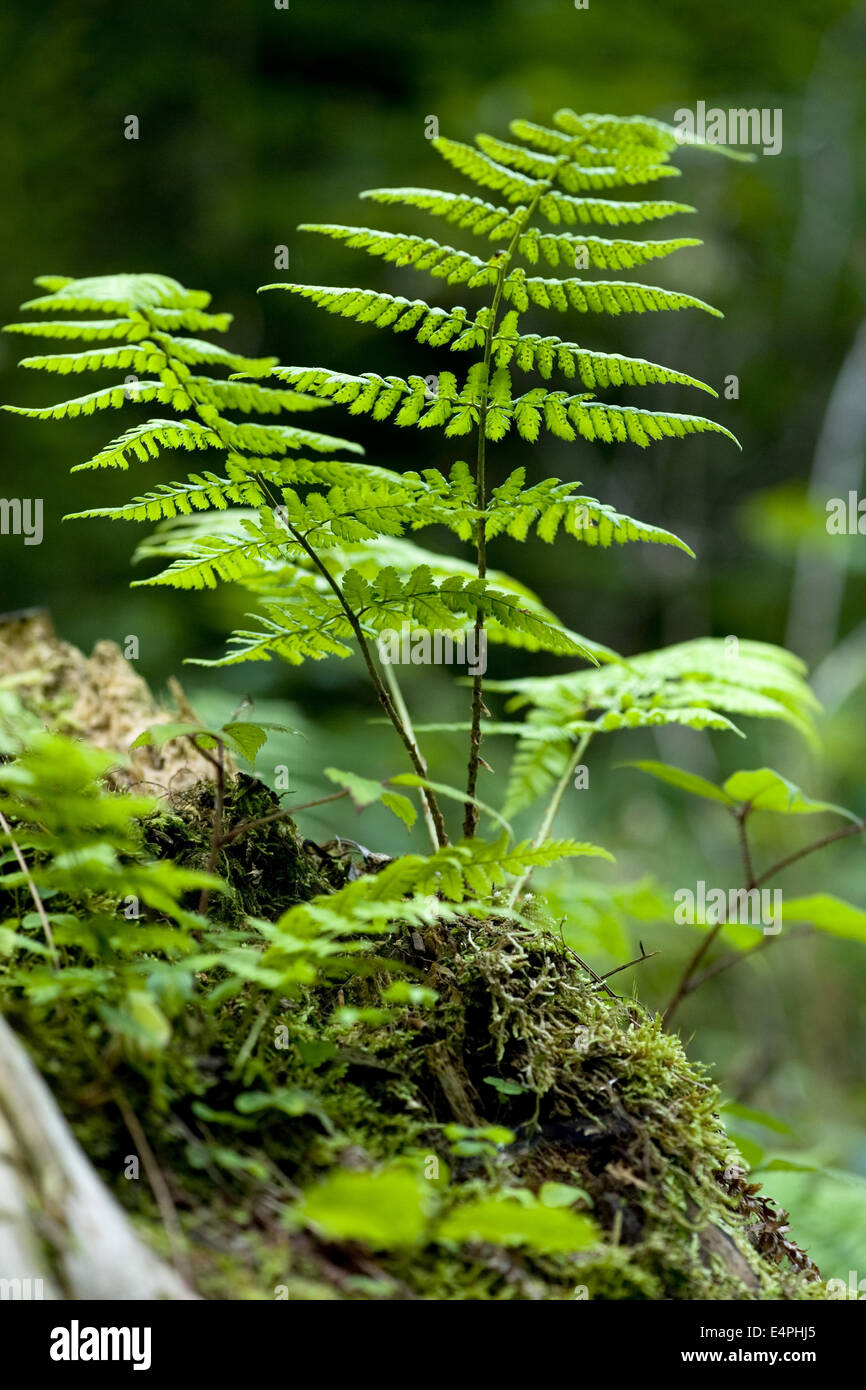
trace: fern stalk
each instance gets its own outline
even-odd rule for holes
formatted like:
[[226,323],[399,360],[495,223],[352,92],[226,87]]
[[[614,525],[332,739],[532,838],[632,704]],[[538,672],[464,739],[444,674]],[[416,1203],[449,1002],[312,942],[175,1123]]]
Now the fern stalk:
[[[334,593],[351,627],[378,699],[405,748],[415,772],[427,781],[427,765],[400,714],[388,690],[381,680],[360,622],[352,607],[347,601],[339,584],[304,536],[289,524],[287,528]],[[433,790],[429,786],[422,789],[422,797],[433,823],[435,838],[434,847],[446,846],[449,841],[444,819]]]
[[[557,812],[574,772],[579,764],[593,736],[592,732],[585,732],[575,746],[574,750],[566,765],[549,803],[533,844],[537,848],[541,847],[549,838]],[[509,908],[513,910],[520,895],[524,890],[532,874],[530,866],[516,882],[509,897]]]
[[[500,263],[491,306],[490,320],[486,328],[483,361],[483,392],[480,404],[475,478],[480,515],[477,525],[477,572],[479,580],[485,580],[487,571],[486,558],[487,495],[486,482],[486,429],[490,384],[489,378],[493,344],[506,274],[510,267],[521,235],[530,223],[542,194],[550,189],[551,181],[542,183],[531,202],[524,207],[522,219],[517,215],[515,229]],[[466,789],[468,799],[476,797],[482,738],[481,724],[485,708],[483,696],[483,674],[477,673],[473,678],[471,721]],[[474,800],[467,799],[463,828],[464,837],[471,839],[477,831],[479,812]],[[476,651],[480,651],[481,636],[485,626],[484,614],[479,610],[476,616]]]
[[[365,635],[356,614],[347,601],[341,587],[319,555],[303,535],[287,522],[287,529],[333,592],[351,627],[361,655],[380,704],[405,748],[413,768],[420,777],[427,778],[427,765],[378,673]],[[164,346],[168,367],[183,384],[193,410],[202,424],[218,438],[224,447],[244,457],[244,452],[226,439],[222,418],[207,401],[207,388],[190,381],[191,371],[171,351],[170,344]],[[434,792],[428,788],[422,788],[422,803],[434,833],[434,848],[449,843],[443,816]],[[254,471],[252,475],[260,490],[262,502],[270,501],[275,508],[280,505],[262,474]],[[151,331],[158,331],[151,314],[144,308],[141,313]],[[207,903],[207,889],[204,889],[199,911],[202,915]],[[219,798],[222,782],[221,774],[217,783]],[[221,811],[218,807],[217,822],[221,820]]]

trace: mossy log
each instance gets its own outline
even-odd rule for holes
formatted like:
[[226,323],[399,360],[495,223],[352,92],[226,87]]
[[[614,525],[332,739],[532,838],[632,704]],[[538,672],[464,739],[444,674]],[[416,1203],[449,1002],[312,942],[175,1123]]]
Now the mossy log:
[[[788,1233],[787,1219],[746,1175],[718,1118],[719,1092],[656,1016],[599,988],[597,978],[554,937],[524,924],[472,921],[443,936],[440,929],[398,931],[387,946],[377,942],[377,971],[389,952],[439,994],[434,1010],[408,1010],[356,1029],[334,1021],[341,1006],[369,1006],[379,997],[369,976],[311,988],[295,999],[269,1001],[267,1014],[232,999],[208,1047],[194,1029],[171,1042],[172,1082],[180,1114],[172,1129],[132,1067],[118,1070],[177,1210],[192,1284],[200,1295],[219,1298],[572,1299],[576,1288],[597,1299],[805,1299],[826,1296],[818,1271]],[[411,1253],[328,1234],[302,1218],[303,1192],[333,1172],[374,1170],[409,1153],[435,1157],[449,1176],[445,1200],[452,1210],[478,1196],[518,1188],[534,1194],[550,1183],[566,1185],[600,1230],[599,1244],[567,1256],[474,1241],[425,1241]],[[102,642],[90,659],[56,640],[43,615],[0,626],[0,678],[17,670],[20,688],[46,718],[120,753],[143,725],[166,715],[115,647]],[[353,870],[347,858],[302,839],[289,820],[275,820],[225,846],[218,868],[231,888],[222,910],[229,920],[275,917],[292,903],[339,886]],[[76,1132],[115,1195],[165,1250],[165,1231],[144,1186],[117,1181],[119,1158],[130,1145],[118,1106],[93,1121],[80,1112],[80,1097],[93,1089],[84,1066],[76,1073],[23,1013],[15,1023]],[[17,1215],[0,1240],[0,1277],[14,1277],[41,1244],[63,1163],[36,1163],[17,1113],[31,1091],[45,1113],[45,1085],[19,1057],[13,1069],[19,1078],[3,1139],[7,1153],[23,1146],[31,1215],[22,1188],[11,1205]],[[153,762],[133,774],[165,784],[165,813],[146,826],[149,852],[192,864],[204,862],[213,814],[213,789],[200,769]],[[54,1296],[91,1297],[108,1286],[101,1247],[78,1223],[74,1280],[63,1255],[42,1270]],[[305,1099],[305,1109],[262,1114],[260,1128],[229,1113],[248,1076]],[[231,775],[226,791],[226,825],[244,823],[274,803],[273,794],[253,777]],[[186,1285],[164,1265],[135,1257],[135,1296],[188,1296]],[[98,1206],[98,1182],[58,1113],[51,1111],[52,1143]],[[206,1096],[205,1150],[231,1157],[232,1179],[189,1157],[198,1141],[194,1114],[180,1088],[192,1078],[194,1096]],[[504,1126],[513,1138],[477,1152],[449,1147],[447,1130],[452,1127]],[[277,1054],[263,1032],[263,1018],[291,1034],[292,1045]],[[254,1174],[244,1189],[242,1220],[235,1173]],[[489,1076],[514,1079],[505,1091],[486,1084]],[[235,1066],[242,1047],[253,1072]],[[231,1121],[214,1150],[213,1130]],[[16,1056],[6,1028],[0,1040]],[[256,1177],[264,1166],[278,1181]]]

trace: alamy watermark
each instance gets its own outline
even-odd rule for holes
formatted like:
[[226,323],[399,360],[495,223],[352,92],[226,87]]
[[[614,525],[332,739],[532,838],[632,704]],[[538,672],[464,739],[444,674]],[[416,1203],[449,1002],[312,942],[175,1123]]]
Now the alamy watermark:
[[850,1269],[847,1284],[842,1278],[832,1278],[826,1281],[827,1298],[833,1300],[866,1300],[866,1278],[862,1279],[858,1278],[858,1271]]
[[777,156],[782,150],[782,126],[783,114],[781,108],[738,108],[726,110],[713,107],[708,109],[705,101],[699,100],[695,109],[681,108],[676,111],[673,118],[678,141],[683,144],[691,143],[696,139],[710,145],[760,145],[764,155]]
[[44,1282],[42,1278],[24,1278],[17,1277],[13,1278],[0,1278],[0,1301],[40,1301],[44,1299]]
[[487,667],[487,632],[483,629],[456,630],[413,630],[409,622],[404,622],[399,632],[387,628],[377,635],[378,652],[382,662],[391,665],[466,665],[468,674],[474,676],[485,674]]
[[707,888],[705,881],[699,880],[693,888],[680,888],[674,892],[674,921],[678,924],[715,926],[721,923],[761,926],[765,935],[777,935],[782,929],[782,889],[735,889]]
[[39,498],[8,499],[0,497],[0,536],[10,535],[23,536],[25,545],[40,545],[43,538],[43,499]]
[[847,498],[830,498],[826,504],[826,529],[829,535],[849,535],[866,534],[866,498],[861,499],[855,490],[849,490]]

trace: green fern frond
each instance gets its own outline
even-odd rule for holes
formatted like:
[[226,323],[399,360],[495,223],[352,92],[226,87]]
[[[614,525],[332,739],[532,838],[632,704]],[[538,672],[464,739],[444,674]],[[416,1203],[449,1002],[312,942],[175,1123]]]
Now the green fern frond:
[[[243,582],[255,576],[266,563],[280,559],[280,549],[255,531],[252,535],[242,535],[235,532],[229,535],[203,537],[187,547],[189,553],[171,563],[168,569],[147,579],[134,582],[133,587],[157,586],[186,590],[214,589],[218,582]],[[209,516],[201,519],[213,521]]]
[[156,490],[116,507],[98,508],[72,514],[63,520],[102,518],[113,520],[146,521],[154,522],[190,514],[195,511],[224,510],[232,503],[242,506],[256,506],[263,501],[261,487],[252,478],[228,479],[206,472],[201,475],[191,474],[185,483],[162,484]]
[[133,461],[146,462],[159,456],[162,449],[181,449],[190,452],[219,446],[220,439],[210,428],[192,420],[155,420],[134,426],[87,461],[74,466],[72,472],[102,468],[118,468],[126,470]]
[[284,411],[310,411],[321,407],[323,402],[299,393],[275,389],[252,382],[230,381],[221,381],[210,378],[191,377],[185,384],[190,392],[197,389],[221,411],[226,410],[236,411],[245,414],[278,414]]
[[678,250],[703,245],[699,238],[679,238],[660,241],[641,241],[577,236],[570,234],[550,234],[532,226],[518,238],[517,249],[531,264],[536,264],[542,256],[553,268],[562,264],[573,267],[583,252],[590,266],[605,269],[630,269],[656,259],[667,257]]
[[643,148],[667,153],[684,144],[690,144],[741,162],[750,162],[755,158],[752,154],[721,144],[710,143],[661,121],[644,117],[617,117],[609,115],[579,115],[569,108],[562,108],[554,114],[554,123],[571,138],[604,149],[616,149],[631,152]]
[[500,193],[510,202],[528,202],[536,191],[538,177],[528,177],[522,172],[507,168],[474,147],[440,136],[431,142],[433,148],[456,169],[477,184]]
[[667,725],[738,730],[727,716],[773,719],[789,725],[814,744],[817,701],[805,681],[805,667],[795,656],[770,644],[707,638],[691,641],[592,670],[561,677],[488,682],[488,688],[509,693],[508,710],[529,709],[528,723],[520,734],[510,774],[505,814],[511,816],[552,787],[566,766],[572,745],[559,737],[555,730],[567,731],[573,741],[581,735]]
[[[384,378],[370,372],[357,377],[315,368],[286,367],[275,369],[274,375],[304,391],[349,407],[351,414],[370,413],[379,421],[396,412],[395,423],[400,426],[443,427],[448,437],[463,436],[479,425],[484,400],[485,437],[494,441],[502,438],[514,425],[521,438],[535,443],[542,426],[559,438],[573,441],[578,435],[588,440],[635,443],[642,447],[665,438],[680,438],[693,433],[715,432],[737,441],[728,429],[704,417],[608,405],[590,400],[585,396],[536,388],[514,399],[511,394],[511,378],[506,368],[498,368],[488,382],[482,364],[474,364],[462,389],[451,373],[439,373],[437,394],[431,396],[429,382],[418,376]],[[630,363],[633,372],[641,369],[641,364]],[[650,368],[660,374],[667,369]]]
[[630,158],[631,150],[625,156],[621,150],[606,149],[597,151],[588,145],[576,151],[582,162],[578,164],[567,157],[553,157],[485,135],[478,135],[475,140],[481,149],[501,166],[520,171],[535,179],[558,183],[569,194],[652,182],[681,175],[678,168],[662,161],[668,156],[657,155],[655,160]]
[[573,342],[566,342],[556,336],[521,335],[517,329],[518,315],[512,311],[504,317],[492,341],[493,360],[497,366],[506,367],[512,363],[523,371],[536,370],[547,380],[556,368],[568,378],[574,378],[576,371],[587,388],[631,385],[672,384],[689,386],[703,390],[714,396],[719,395],[711,386],[690,375],[641,359],[588,350]]
[[298,230],[318,233],[343,242],[351,249],[360,249],[401,267],[410,266],[415,269],[425,271],[435,278],[444,279],[448,285],[466,284],[470,288],[479,288],[495,283],[497,272],[495,266],[476,257],[431,239],[380,231],[367,228],[322,224],[300,224]]
[[573,225],[590,223],[612,225],[639,224],[683,213],[693,213],[697,210],[690,205],[672,201],[657,199],[631,202],[603,199],[577,198],[555,189],[549,189],[541,193],[537,204],[539,212],[553,225]]
[[363,448],[357,443],[319,432],[292,426],[272,425],[260,425],[252,422],[239,424],[220,419],[216,442],[224,447],[252,454],[265,456],[271,453],[282,454],[290,450],[307,448],[313,451],[326,453],[340,450],[359,455],[363,454]]
[[396,332],[413,330],[417,341],[434,346],[446,345],[467,327],[468,312],[461,305],[449,310],[430,306],[421,300],[410,300],[382,292],[346,287],[326,287],[287,283],[263,285],[260,290],[283,289],[307,299],[328,312],[380,327],[390,327]]
[[385,188],[366,190],[360,193],[361,198],[384,204],[397,204],[416,208],[442,218],[461,229],[496,240],[507,240],[521,227],[520,211],[492,204],[473,195],[463,195],[435,190],[408,187],[404,188]]
[[527,276],[521,268],[515,268],[503,284],[503,295],[522,313],[532,303],[544,308],[553,308],[563,312],[571,308],[583,313],[590,312],[616,315],[623,312],[641,313],[664,310],[700,309],[716,317],[723,317],[720,311],[700,299],[690,295],[632,282],[620,281],[589,281],[575,277],[559,279]]
[[552,479],[528,488],[523,487],[525,469],[517,469],[501,487],[493,490],[486,511],[486,529],[488,540],[499,534],[506,534],[519,541],[525,540],[534,525],[540,540],[552,543],[560,527],[568,534],[587,545],[603,547],[637,541],[665,544],[678,548],[695,558],[689,546],[672,533],[617,512],[614,508],[576,492],[574,486]]
[[178,361],[186,365],[214,364],[236,372],[243,372],[246,376],[259,377],[266,376],[278,363],[278,359],[272,357],[262,358],[251,358],[228,350],[218,344],[194,338],[173,336],[167,339],[165,335],[155,334],[156,340],[161,343],[170,342],[172,355]]
[[51,293],[25,302],[22,309],[55,312],[71,311],[76,312],[101,311],[108,313],[124,313],[132,309],[144,310],[153,309],[183,312],[206,309],[212,300],[208,292],[186,289],[170,277],[154,274],[120,274],[111,276],[77,279],[53,279]]
[[148,336],[149,330],[147,323],[128,318],[110,320],[38,321],[15,323],[3,326],[2,332],[66,340],[99,341],[120,340],[131,341]]
[[165,354],[152,343],[142,343],[129,346],[100,349],[68,354],[53,354],[33,356],[22,359],[19,366],[61,375],[76,374],[92,370],[145,371],[158,370],[165,365]]
[[179,394],[184,408],[190,405],[188,397],[159,382],[149,381],[136,381],[133,387],[121,385],[107,388],[76,398],[45,407],[20,407],[7,405],[3,408],[12,413],[35,419],[72,419],[106,409],[118,409],[131,400],[137,403],[157,403],[165,405],[177,405]]
[[[524,225],[521,210],[494,205],[475,196],[411,187],[366,190],[358,196],[380,203],[410,206],[442,218],[464,230],[499,241],[507,240]],[[658,200],[636,201],[617,201],[612,199],[574,198],[559,193],[549,192],[542,195],[538,203],[539,211],[553,223],[616,226],[626,224],[640,224],[679,214],[695,213],[696,209],[689,204]]]

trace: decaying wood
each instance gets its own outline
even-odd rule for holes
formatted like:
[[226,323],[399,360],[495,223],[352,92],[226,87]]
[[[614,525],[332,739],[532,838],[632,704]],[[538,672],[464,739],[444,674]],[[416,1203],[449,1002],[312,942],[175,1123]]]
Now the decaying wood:
[[471,1085],[463,1067],[454,1057],[445,1041],[441,1041],[426,1047],[425,1054],[429,1069],[436,1078],[455,1120],[459,1123],[469,1127],[477,1127],[482,1124],[470,1097]]
[[[197,722],[177,682],[171,687],[178,711],[169,710],[155,699],[148,686],[115,642],[99,640],[89,657],[73,645],[58,638],[48,610],[34,609],[0,616],[0,682],[10,688],[49,726],[79,737],[93,746],[114,752],[128,760],[112,772],[109,781],[118,789],[130,789],[140,794],[166,796],[182,793],[199,781],[213,778],[213,768],[185,739],[173,740],[159,749],[147,746],[130,751],[130,745],[149,725],[177,720]],[[235,767],[226,760],[228,773]]]
[[105,1188],[69,1128],[48,1089],[9,1026],[0,1017],[0,1281],[21,1281],[21,1285],[2,1283],[4,1297],[36,1297],[77,1300],[189,1300],[198,1296],[139,1239],[119,1205]]

